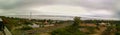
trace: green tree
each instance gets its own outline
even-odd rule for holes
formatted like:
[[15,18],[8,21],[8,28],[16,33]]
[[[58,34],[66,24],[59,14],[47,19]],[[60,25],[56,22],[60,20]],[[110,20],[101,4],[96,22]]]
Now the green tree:
[[23,30],[31,30],[33,28],[28,26],[22,26],[24,27],[20,29]]
[[28,24],[32,25],[32,23],[28,21],[24,21],[24,25],[30,25]]
[[75,17],[74,20],[74,24],[70,26],[64,28],[58,29],[52,32],[51,31],[51,35],[86,35],[86,34],[80,31],[78,27],[79,27],[79,23],[81,22],[80,17]]
[[73,26],[78,27],[81,22],[80,17],[76,17],[74,18],[74,22]]
[[115,35],[120,35],[120,32],[116,32]]

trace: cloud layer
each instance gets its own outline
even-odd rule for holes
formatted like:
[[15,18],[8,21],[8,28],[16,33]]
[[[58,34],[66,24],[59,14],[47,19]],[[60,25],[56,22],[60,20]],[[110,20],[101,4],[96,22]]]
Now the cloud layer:
[[112,18],[110,19],[114,18],[118,19],[120,17],[115,16],[120,14],[118,12],[117,14],[114,10],[113,12],[114,8],[113,6],[115,2],[115,0],[0,0],[0,15],[28,15],[29,13],[30,12],[31,12],[35,15],[58,15],[73,16],[82,16],[93,17],[108,18]]

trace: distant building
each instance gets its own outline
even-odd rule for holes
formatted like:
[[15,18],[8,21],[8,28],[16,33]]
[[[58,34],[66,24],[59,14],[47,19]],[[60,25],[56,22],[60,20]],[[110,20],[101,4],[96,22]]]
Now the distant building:
[[34,23],[33,25],[27,25],[33,28],[39,28],[39,25],[38,25]]
[[108,24],[103,22],[98,24],[101,26],[105,26],[104,27]]
[[0,17],[0,21],[4,21],[1,19]]
[[43,23],[46,25],[48,24],[47,20]]

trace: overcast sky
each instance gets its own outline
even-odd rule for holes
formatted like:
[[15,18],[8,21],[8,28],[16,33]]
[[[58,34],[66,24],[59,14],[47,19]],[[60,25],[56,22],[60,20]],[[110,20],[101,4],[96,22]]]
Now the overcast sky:
[[[96,17],[110,19],[117,19],[115,20],[119,19],[119,13],[120,15],[119,11],[119,3],[115,3],[115,0],[0,0],[0,15],[29,15],[29,12],[32,12],[33,15],[57,15],[72,16],[79,16],[92,17]],[[118,6],[115,7],[115,5],[118,5]]]

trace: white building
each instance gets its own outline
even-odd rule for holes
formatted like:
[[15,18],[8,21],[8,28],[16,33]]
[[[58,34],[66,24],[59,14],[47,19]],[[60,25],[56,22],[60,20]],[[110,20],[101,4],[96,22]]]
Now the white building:
[[38,25],[34,23],[33,25],[27,25],[33,28],[39,28],[39,25]]

